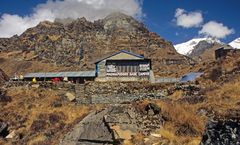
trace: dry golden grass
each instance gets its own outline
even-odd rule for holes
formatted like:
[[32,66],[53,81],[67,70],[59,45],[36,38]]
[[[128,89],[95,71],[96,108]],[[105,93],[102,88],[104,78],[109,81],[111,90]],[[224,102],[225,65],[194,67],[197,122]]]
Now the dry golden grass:
[[211,91],[207,92],[208,100],[208,106],[210,106],[214,108],[215,110],[216,111],[221,114],[228,113],[228,110],[235,109],[240,109],[239,102],[240,104],[240,76],[232,81],[226,83],[221,86],[218,87],[218,88]]
[[159,131],[157,131],[163,138],[169,141],[169,145],[199,145],[201,141],[201,137],[191,137],[187,136],[183,137],[175,135],[176,134],[170,131],[173,129],[166,127],[162,127],[164,128],[159,129]]
[[[67,101],[61,100],[56,91],[51,90],[37,89],[27,89],[23,87],[19,87],[10,89],[7,94],[12,97],[12,102],[9,103],[0,108],[0,118],[9,123],[11,131],[15,130],[17,134],[22,134],[25,138],[23,142],[25,143],[32,144],[44,143],[51,144],[57,144],[63,136],[65,134],[77,123],[84,117],[87,115],[92,108],[90,106],[76,105],[73,103]],[[54,107],[54,102],[60,102],[62,106]],[[37,124],[40,119],[45,124]],[[51,135],[50,139],[47,134]],[[34,125],[41,125],[39,127]],[[96,107],[92,107],[95,109]]]
[[195,129],[198,133],[202,133],[204,130],[205,122],[205,118],[202,118],[200,117],[196,114],[198,107],[197,105],[193,105],[181,103],[182,104],[174,102],[157,101],[157,103],[161,108],[164,114],[168,117],[169,117],[168,119],[176,125],[188,124]]
[[171,96],[170,94],[169,98],[175,101],[179,100],[182,96],[183,95],[183,91],[181,90],[177,91],[175,91]]
[[[163,139],[162,142],[167,142],[167,144],[176,145],[197,145],[200,143],[202,134],[203,134],[205,128],[205,124],[207,120],[207,117],[201,116],[197,114],[198,109],[204,105],[202,104],[190,104],[180,103],[176,101],[172,100],[173,101],[165,101],[163,100],[153,101],[146,100],[142,102],[137,104],[137,107],[142,110],[143,110],[145,105],[149,103],[156,103],[161,109],[161,113],[164,117],[166,120],[163,126],[160,130],[155,131],[156,133],[161,135]],[[146,136],[136,135],[138,136],[134,136],[134,140],[132,142],[135,144],[143,143]],[[186,126],[191,130],[193,130],[193,134],[189,133],[183,134],[177,134],[177,131],[181,131],[181,130],[182,125],[184,129],[185,125]],[[182,93],[181,91],[178,91],[169,98],[171,98],[178,99]]]

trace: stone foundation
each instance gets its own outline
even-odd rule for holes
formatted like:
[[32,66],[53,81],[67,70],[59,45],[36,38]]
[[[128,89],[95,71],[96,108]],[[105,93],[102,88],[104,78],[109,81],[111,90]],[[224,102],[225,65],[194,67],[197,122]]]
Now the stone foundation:
[[158,99],[164,97],[164,89],[154,88],[152,84],[143,82],[142,83],[138,82],[130,82],[126,83],[114,82],[106,82],[108,83],[100,82],[92,82],[81,86],[79,85],[75,86],[76,98],[77,102],[81,104],[90,104],[88,103],[95,104],[115,104],[126,103],[134,101],[141,100],[146,98],[153,99]]

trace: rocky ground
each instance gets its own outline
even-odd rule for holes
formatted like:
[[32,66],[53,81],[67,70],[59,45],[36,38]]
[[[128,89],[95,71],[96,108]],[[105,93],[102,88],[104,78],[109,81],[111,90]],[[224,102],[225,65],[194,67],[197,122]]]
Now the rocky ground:
[[235,119],[223,120],[210,120],[207,125],[201,142],[201,145],[221,144],[228,145],[236,145],[240,144],[240,123],[239,118]]
[[[239,114],[230,112],[238,112],[239,108],[239,76],[237,80],[227,82],[219,88],[210,88],[199,85],[188,85],[188,84],[177,86],[173,85],[168,87],[168,95],[164,98],[156,100],[147,100],[135,102],[123,105],[99,106],[89,106],[77,105],[60,94],[59,89],[38,88],[30,87],[26,89],[23,87],[10,87],[1,93],[1,111],[0,115],[1,121],[8,124],[8,132],[12,135],[7,139],[0,139],[0,144],[68,144],[73,143],[84,144],[88,143],[107,144],[175,144],[184,144],[215,143],[212,134],[219,136],[215,132],[227,137],[231,136],[231,142],[236,143],[239,129],[237,121]],[[154,91],[162,91],[163,88],[152,85]],[[226,142],[229,141],[225,139],[219,142]],[[223,126],[221,131],[217,126]],[[224,94],[228,94],[228,97],[224,97]],[[214,117],[214,121],[209,120]],[[226,131],[225,127],[230,130]],[[231,122],[235,117],[235,121]]]
[[134,106],[130,105],[119,105],[111,106],[100,111],[95,111],[90,114],[79,123],[75,126],[74,130],[67,135],[60,144],[62,145],[79,144],[87,145],[85,144],[121,144],[129,140],[135,135],[139,133],[146,134],[144,135],[149,135],[152,131],[161,127],[164,121],[163,115],[162,117],[160,108],[157,105],[149,104],[145,106],[144,110],[137,110]]

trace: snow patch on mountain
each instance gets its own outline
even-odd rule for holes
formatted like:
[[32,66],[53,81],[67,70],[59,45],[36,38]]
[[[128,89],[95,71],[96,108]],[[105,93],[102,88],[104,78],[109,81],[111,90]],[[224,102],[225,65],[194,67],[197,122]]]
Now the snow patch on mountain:
[[211,44],[215,43],[219,43],[223,44],[222,43],[220,40],[212,38],[195,38],[193,39],[192,39],[186,42],[180,44],[174,45],[174,46],[178,53],[185,55],[187,55],[191,54],[191,53],[197,44],[201,41],[206,41]]
[[238,38],[233,41],[228,44],[234,48],[240,49],[240,38]]

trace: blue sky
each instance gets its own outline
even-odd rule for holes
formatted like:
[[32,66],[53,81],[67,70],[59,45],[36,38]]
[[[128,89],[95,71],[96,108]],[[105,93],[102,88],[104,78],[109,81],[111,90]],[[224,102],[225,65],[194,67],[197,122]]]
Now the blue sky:
[[[175,43],[179,43],[198,36],[198,31],[202,28],[184,28],[177,26],[173,21],[176,8],[181,8],[187,11],[201,11],[204,19],[203,24],[213,20],[223,24],[228,27],[234,29],[234,33],[227,36],[221,41],[227,42],[231,41],[236,38],[240,36],[240,0],[200,0],[196,1],[190,0],[192,1],[186,0],[172,0],[167,2],[163,0],[148,0],[150,1],[145,0],[143,6],[143,10],[146,14],[145,23],[151,31],[157,32],[161,36],[169,40],[171,40]],[[180,34],[176,37],[176,33]]]
[[[195,37],[204,36],[213,36],[218,38],[225,42],[229,42],[240,36],[240,0],[198,0],[193,1],[185,0],[172,0],[168,1],[164,0],[143,0],[143,2],[136,2],[136,0],[123,0],[119,1],[113,0],[108,0],[110,2],[103,2],[107,0],[82,0],[84,2],[79,2],[80,0],[63,0],[66,2],[47,2],[47,0],[2,0],[0,3],[0,36],[6,37],[14,34],[15,33],[19,34],[24,30],[35,25],[41,20],[53,20],[57,15],[60,17],[74,16],[74,18],[87,15],[86,17],[93,20],[103,17],[107,12],[111,12],[114,9],[125,12],[130,15],[140,15],[144,23],[151,31],[155,32],[167,40],[171,41],[175,44],[184,42]],[[175,14],[178,8],[180,14]],[[57,12],[52,14],[48,10]],[[75,12],[80,14],[71,15],[71,13],[75,13]],[[68,1],[79,1],[74,3]],[[214,32],[211,28],[217,29]],[[90,8],[91,12],[88,11]],[[43,4],[42,6],[38,4]]]

